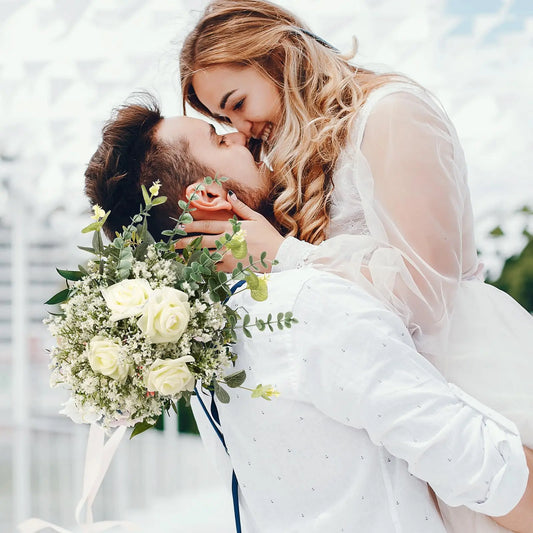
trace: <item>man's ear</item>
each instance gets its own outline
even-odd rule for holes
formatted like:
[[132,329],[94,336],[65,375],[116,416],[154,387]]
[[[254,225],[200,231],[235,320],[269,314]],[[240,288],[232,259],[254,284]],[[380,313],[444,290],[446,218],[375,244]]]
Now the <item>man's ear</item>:
[[194,193],[195,197],[189,204],[198,210],[205,211],[231,211],[232,207],[227,198],[226,191],[219,185],[214,182],[208,185],[208,184],[203,183],[203,190],[195,190],[199,183],[190,184],[185,191],[187,201]]

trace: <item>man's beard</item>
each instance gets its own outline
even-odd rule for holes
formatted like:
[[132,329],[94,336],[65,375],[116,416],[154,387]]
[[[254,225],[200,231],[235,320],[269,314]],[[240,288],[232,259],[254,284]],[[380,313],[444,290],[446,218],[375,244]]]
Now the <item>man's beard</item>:
[[243,202],[249,207],[262,215],[273,225],[277,228],[278,225],[273,212],[273,206],[274,198],[270,191],[257,188],[249,188],[241,186],[240,184],[235,182],[230,178],[225,182],[223,182],[224,189],[227,191],[232,190],[242,202]]

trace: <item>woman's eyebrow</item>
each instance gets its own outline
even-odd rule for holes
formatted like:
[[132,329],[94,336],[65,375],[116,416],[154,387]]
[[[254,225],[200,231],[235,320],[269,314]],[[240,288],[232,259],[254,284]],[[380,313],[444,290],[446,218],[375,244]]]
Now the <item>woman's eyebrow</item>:
[[234,89],[234,90],[227,92],[222,98],[220,102],[220,107],[223,111],[224,110],[228,99],[237,89]]

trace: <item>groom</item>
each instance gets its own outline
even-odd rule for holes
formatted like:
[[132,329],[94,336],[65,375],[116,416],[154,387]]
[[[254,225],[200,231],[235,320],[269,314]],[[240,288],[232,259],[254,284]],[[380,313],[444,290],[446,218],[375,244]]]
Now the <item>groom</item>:
[[[330,274],[307,268],[271,274],[268,301],[257,304],[242,293],[231,298],[235,306],[244,306],[253,317],[291,310],[300,322],[292,328],[239,339],[235,347],[238,358],[235,370],[246,369],[248,384],[272,384],[282,394],[272,402],[252,398],[240,389],[231,390],[231,403],[217,406],[228,455],[197,401],[193,405],[202,437],[229,479],[233,470],[238,478],[240,507],[245,531],[330,533],[339,531],[444,533],[446,529],[427,489],[427,482],[448,505],[464,505],[480,513],[501,517],[498,522],[517,531],[529,532],[533,523],[533,487],[515,425],[448,383],[415,349],[402,321],[356,285]],[[205,121],[182,117],[163,119],[153,101],[123,107],[104,129],[102,142],[86,171],[86,190],[92,202],[112,211],[105,229],[110,237],[131,219],[141,201],[139,185],[160,179],[167,203],[153,210],[148,224],[155,234],[174,224],[167,217],[176,215],[179,200],[187,197],[204,176],[216,174],[232,177],[224,186],[209,184],[192,203],[195,218],[217,221],[248,210],[237,197],[268,215],[265,205],[269,192],[266,168],[255,163],[240,134],[218,135]],[[210,395],[199,392],[203,402],[210,403]]]

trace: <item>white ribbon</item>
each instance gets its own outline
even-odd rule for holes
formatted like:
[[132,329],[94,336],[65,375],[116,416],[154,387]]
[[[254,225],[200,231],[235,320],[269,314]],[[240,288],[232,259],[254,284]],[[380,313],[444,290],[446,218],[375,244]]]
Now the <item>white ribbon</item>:
[[[91,424],[88,440],[85,463],[82,495],[76,507],[75,518],[83,533],[97,533],[109,530],[114,527],[120,526],[129,531],[140,531],[139,527],[132,523],[123,521],[102,521],[93,523],[92,505],[115,453],[126,431],[126,427],[122,426],[116,429],[111,437],[105,443],[105,432],[98,424]],[[36,518],[32,518],[16,526],[20,533],[36,533],[48,527],[59,533],[73,533],[73,532],[51,523]],[[85,521],[80,517],[85,506]]]

